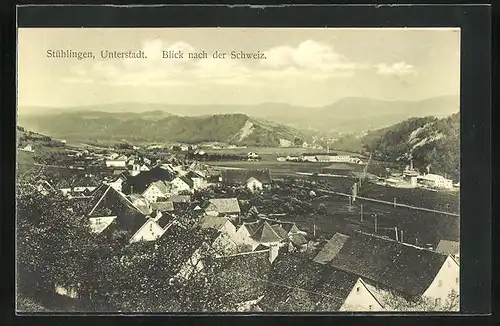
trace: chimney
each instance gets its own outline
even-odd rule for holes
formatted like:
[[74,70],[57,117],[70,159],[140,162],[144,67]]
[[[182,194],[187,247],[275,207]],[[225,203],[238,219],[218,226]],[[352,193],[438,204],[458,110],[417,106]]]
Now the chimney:
[[279,252],[279,245],[275,244],[277,245],[274,245],[270,246],[269,253],[269,260],[272,264],[277,257]]

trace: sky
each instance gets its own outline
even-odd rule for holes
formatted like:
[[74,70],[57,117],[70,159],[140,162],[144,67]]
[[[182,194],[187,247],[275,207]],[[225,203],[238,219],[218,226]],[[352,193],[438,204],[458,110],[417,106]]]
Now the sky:
[[[445,29],[374,28],[370,29],[308,28],[297,29],[281,28],[122,28],[118,29],[78,28],[19,28],[18,33],[18,106],[66,107],[121,102],[132,102],[178,104],[254,104],[277,102],[303,106],[318,106],[329,105],[344,97],[364,97],[392,100],[416,100],[445,95],[458,95],[460,90],[460,32],[459,28]],[[212,52],[229,52],[234,51],[263,52],[267,59],[254,60],[212,59]],[[123,51],[144,51],[148,59],[101,59],[100,50]],[[96,59],[47,58],[47,50],[92,51]],[[163,50],[183,50],[185,59],[162,59]],[[185,53],[207,51],[208,59],[187,59]]]

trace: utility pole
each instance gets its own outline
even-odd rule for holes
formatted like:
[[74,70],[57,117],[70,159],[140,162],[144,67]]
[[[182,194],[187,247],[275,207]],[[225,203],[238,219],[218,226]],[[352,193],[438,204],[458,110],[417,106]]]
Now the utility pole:
[[375,233],[377,233],[377,225],[378,227],[377,223],[378,225],[377,221],[378,223],[377,219],[377,215],[376,214],[374,215],[375,219]]
[[314,221],[313,228],[313,236],[316,237],[316,228],[315,223]]
[[394,207],[396,207],[396,197],[394,197],[393,204],[394,202]]
[[363,206],[361,203],[360,210],[360,219],[362,223],[363,221]]
[[352,211],[352,196],[349,196],[349,211]]
[[403,230],[401,230],[400,233],[401,233],[400,236],[400,241],[403,242]]
[[394,228],[395,232],[395,237],[396,241],[399,241],[398,236],[398,232],[397,227]]
[[130,195],[134,194],[133,193],[133,187],[131,184],[130,191]]

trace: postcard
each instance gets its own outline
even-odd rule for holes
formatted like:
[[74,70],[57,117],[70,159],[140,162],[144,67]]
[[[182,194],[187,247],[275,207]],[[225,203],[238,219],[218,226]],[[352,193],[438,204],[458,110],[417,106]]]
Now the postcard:
[[460,299],[460,28],[18,28],[17,75],[17,135],[16,311],[23,313],[54,312],[117,313],[292,313],[459,312]]

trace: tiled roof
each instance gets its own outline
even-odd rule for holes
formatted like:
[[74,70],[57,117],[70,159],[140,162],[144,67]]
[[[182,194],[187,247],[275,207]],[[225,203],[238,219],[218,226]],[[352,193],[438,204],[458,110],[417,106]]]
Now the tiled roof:
[[325,245],[316,256],[313,260],[316,262],[324,264],[329,262],[333,260],[349,237],[349,236],[338,233],[336,233]]
[[195,185],[194,184],[193,180],[186,176],[182,176],[178,178],[183,181],[185,183],[191,188]]
[[93,193],[93,197],[89,203],[87,214],[90,217],[108,216],[112,215],[117,216],[116,222],[118,229],[126,231],[136,232],[145,222],[146,215],[139,210],[122,194],[110,186],[105,186],[97,188]]
[[165,201],[163,202],[155,202],[151,203],[151,209],[153,210],[157,210],[163,212],[170,212],[174,211],[173,201]]
[[150,185],[148,188],[152,186],[154,186],[160,190],[162,194],[166,195],[167,194],[169,193],[169,185],[168,185],[164,182],[160,180],[159,180],[150,184]]
[[266,221],[265,223],[264,221],[255,233],[250,235],[252,238],[260,243],[269,243],[278,242],[282,240],[283,240]]
[[288,236],[288,232],[281,227],[280,225],[276,224],[271,226],[272,228],[278,236],[282,239],[286,239]]
[[188,195],[173,195],[167,200],[175,203],[190,203],[191,201],[191,197]]
[[165,213],[157,220],[156,221],[156,222],[160,227],[164,229],[167,226],[173,221],[174,217],[171,215],[167,213]]
[[279,311],[283,312],[290,311],[296,312],[315,311],[337,311],[344,302],[359,277],[351,273],[336,269],[331,266],[319,264],[308,259],[297,255],[284,253],[279,255],[273,263],[267,288],[264,297],[259,305],[265,308],[264,311]]
[[215,206],[215,207],[219,213],[240,213],[240,209],[238,201],[236,198],[219,198],[217,199],[211,199],[210,198],[209,203]]
[[227,222],[231,223],[228,218],[220,216],[205,216],[201,221],[200,225],[202,229],[211,228],[218,230],[220,230]]
[[447,256],[435,252],[381,237],[359,232],[355,232],[345,243],[331,263],[335,267],[352,272],[376,283],[411,296],[420,296],[425,292],[446,260]]
[[130,187],[133,187],[133,191],[140,193],[144,192],[148,186],[152,183],[160,180],[163,181],[172,181],[176,176],[172,173],[166,170],[159,167],[155,167],[149,171],[144,171],[135,176],[132,176],[127,179],[122,186],[124,190],[124,192],[129,193],[130,191]]
[[291,242],[295,245],[298,246],[302,246],[307,244],[307,241],[305,237],[301,234],[292,234],[290,237]]
[[436,251],[447,255],[454,255],[458,254],[460,250],[459,243],[459,242],[447,240],[441,240],[436,248]]

